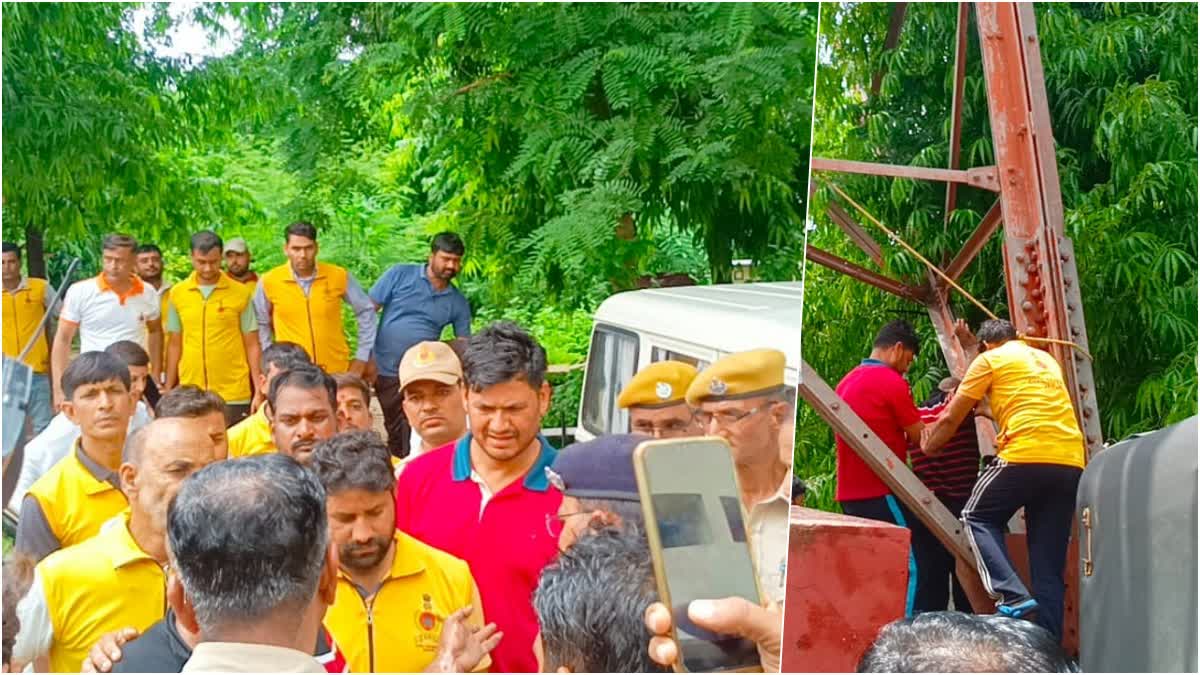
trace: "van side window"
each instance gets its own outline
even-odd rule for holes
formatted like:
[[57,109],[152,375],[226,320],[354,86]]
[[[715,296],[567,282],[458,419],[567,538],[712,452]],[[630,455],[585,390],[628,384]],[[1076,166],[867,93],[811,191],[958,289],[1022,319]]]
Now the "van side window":
[[660,347],[652,347],[651,354],[651,362],[657,362],[669,360],[690,364],[698,370],[703,370],[709,366],[711,362],[667,349]]
[[637,335],[598,323],[595,328],[589,352],[583,390],[583,404],[582,423],[585,429],[595,435],[629,432],[628,413],[617,406],[617,399],[620,392],[636,372],[639,347]]

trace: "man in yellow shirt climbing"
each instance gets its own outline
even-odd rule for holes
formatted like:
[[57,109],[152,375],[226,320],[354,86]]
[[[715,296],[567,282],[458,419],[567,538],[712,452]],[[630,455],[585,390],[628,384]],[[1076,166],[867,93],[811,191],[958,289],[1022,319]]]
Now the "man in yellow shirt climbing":
[[[926,455],[935,456],[974,407],[986,397],[999,427],[996,459],[981,475],[961,514],[985,588],[996,601],[998,612],[1007,616],[1031,618],[1061,639],[1065,589],[1063,575],[1075,504],[1076,490],[1085,462],[1084,442],[1059,363],[1048,353],[1019,340],[1014,326],[1006,320],[987,320],[980,326],[977,341],[982,343],[981,353],[973,360],[944,414],[929,429],[921,446]],[[1021,582],[1005,550],[1005,524],[1023,506],[1026,514],[1032,593]],[[961,321],[955,329],[968,351],[976,341]]]
[[211,231],[201,231],[191,236],[192,275],[172,287],[167,304],[165,329],[168,334],[166,390],[179,385],[194,385],[217,394],[225,401],[226,425],[231,426],[248,416],[255,392],[250,385],[260,382],[259,364],[261,357],[257,321],[251,300],[253,291],[245,285],[234,281],[221,271],[222,239]]
[[[302,346],[315,364],[331,374],[349,371],[362,377],[371,354],[377,329],[374,303],[353,276],[344,267],[318,261],[317,229],[307,222],[296,222],[285,228],[285,243],[283,249],[289,261],[262,275],[253,299],[258,321],[260,342],[264,350],[277,340],[294,342]],[[358,331],[357,347],[352,361],[347,341],[342,329],[341,316],[343,301],[350,305],[357,319]]]
[[376,433],[368,431],[347,431],[317,444],[311,463],[325,490],[331,540],[338,548],[338,584],[335,603],[327,610],[324,623],[345,655],[351,672],[419,672],[430,666],[437,656],[444,623],[449,616],[469,606],[472,610],[466,626],[482,646],[470,660],[455,664],[459,672],[486,669],[490,661],[486,656],[502,637],[493,624],[484,627],[481,600],[467,563],[395,529],[395,482],[388,447]]

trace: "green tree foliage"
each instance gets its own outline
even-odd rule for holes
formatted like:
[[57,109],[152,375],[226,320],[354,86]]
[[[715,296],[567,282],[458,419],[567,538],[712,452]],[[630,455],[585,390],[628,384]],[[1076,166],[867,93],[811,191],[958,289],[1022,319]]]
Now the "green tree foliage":
[[285,82],[295,105],[277,118],[289,167],[305,180],[338,187],[351,159],[370,152],[387,167],[391,184],[426,231],[453,229],[464,233],[472,250],[466,276],[487,279],[492,302],[519,290],[554,297],[559,304],[585,307],[658,267],[671,250],[702,248],[714,278],[723,278],[734,255],[761,258],[784,246],[798,260],[795,234],[803,218],[816,16],[815,5],[579,4],[343,4],[312,6],[284,5],[227,6],[249,29],[241,58],[258,53],[269,67],[261,82]]
[[217,63],[206,69],[187,69],[186,64],[148,54],[130,23],[133,4],[7,3],[3,5],[3,184],[5,199],[3,220],[6,232],[26,232],[34,237],[46,236],[46,247],[57,250],[84,239],[94,239],[97,230],[134,230],[151,240],[181,234],[197,217],[214,218],[228,202],[221,186],[192,171],[192,165],[179,159],[193,143],[220,137],[229,129],[234,108],[227,103],[243,97],[245,82]]
[[[1062,188],[1067,234],[1075,243],[1105,439],[1112,441],[1196,414],[1197,161],[1196,5],[1162,3],[1114,4],[1036,4],[1036,12]],[[815,107],[814,155],[900,164],[943,167],[947,164],[956,13],[953,5],[910,4],[899,47],[883,51],[891,5],[862,4],[824,7]],[[909,377],[918,400],[947,372],[923,309],[814,265],[809,265],[804,343],[805,357],[832,384],[866,355],[877,327],[894,318],[909,318],[926,339]],[[944,184],[818,173],[831,179],[933,261],[948,262],[978,223],[995,196],[970,189],[961,189],[957,210],[944,221]],[[963,167],[993,163],[991,137],[975,27],[972,22],[964,106]],[[832,506],[833,435],[809,406],[799,407],[797,464],[799,475],[812,477],[816,503]],[[965,273],[964,286],[997,314],[1008,315],[998,236]],[[831,192],[821,188],[813,202],[814,244],[869,267],[873,266],[823,214]],[[923,265],[873,230],[885,249],[884,273],[916,283],[924,281]],[[984,317],[974,307],[955,299],[955,310],[975,324]],[[878,97],[869,97],[871,77],[885,67]]]

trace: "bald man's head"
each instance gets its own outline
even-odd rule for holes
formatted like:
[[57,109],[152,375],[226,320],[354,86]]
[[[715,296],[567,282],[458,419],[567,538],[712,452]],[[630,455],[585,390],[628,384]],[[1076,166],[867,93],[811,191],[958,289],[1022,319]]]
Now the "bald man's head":
[[203,418],[165,418],[156,420],[136,432],[127,442],[125,460],[120,469],[122,487],[129,500],[133,519],[145,520],[155,532],[165,532],[167,511],[170,501],[185,478],[215,460],[215,447]]

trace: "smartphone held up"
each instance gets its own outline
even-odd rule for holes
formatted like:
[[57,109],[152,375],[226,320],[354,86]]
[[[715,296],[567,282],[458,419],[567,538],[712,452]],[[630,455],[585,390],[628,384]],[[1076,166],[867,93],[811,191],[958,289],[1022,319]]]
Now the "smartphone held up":
[[746,517],[742,505],[730,447],[724,440],[714,437],[696,437],[642,442],[634,452],[634,465],[660,602],[671,609],[673,636],[680,652],[675,667],[679,672],[761,671],[759,655],[755,644],[748,639],[709,631],[688,619],[688,605],[695,600],[738,596],[756,605],[764,603],[747,536]]

